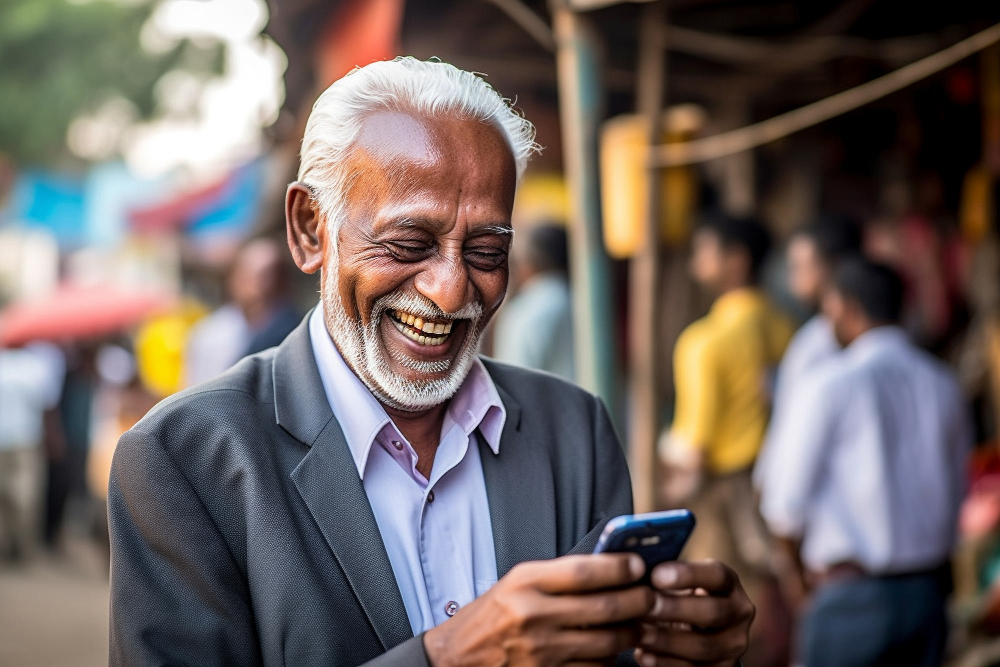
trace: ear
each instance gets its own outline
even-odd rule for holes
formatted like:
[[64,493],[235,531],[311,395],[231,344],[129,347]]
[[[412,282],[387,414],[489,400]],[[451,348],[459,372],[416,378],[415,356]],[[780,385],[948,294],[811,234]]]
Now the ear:
[[290,252],[295,263],[301,271],[311,274],[322,268],[324,250],[326,246],[325,239],[326,229],[310,190],[305,184],[296,181],[290,184],[286,192],[285,208],[287,240]]

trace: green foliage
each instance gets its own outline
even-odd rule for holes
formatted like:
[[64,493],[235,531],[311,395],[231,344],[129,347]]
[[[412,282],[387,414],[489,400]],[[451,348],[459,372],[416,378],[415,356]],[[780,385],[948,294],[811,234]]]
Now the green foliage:
[[210,74],[222,72],[223,52],[220,44],[197,45],[185,40],[163,53],[148,53],[140,44],[140,32],[156,5],[118,0],[0,0],[0,156],[21,165],[62,165],[71,157],[66,146],[66,130],[74,118],[95,110],[110,98],[123,97],[133,103],[141,119],[149,119],[156,114],[155,84],[165,72],[179,68]]

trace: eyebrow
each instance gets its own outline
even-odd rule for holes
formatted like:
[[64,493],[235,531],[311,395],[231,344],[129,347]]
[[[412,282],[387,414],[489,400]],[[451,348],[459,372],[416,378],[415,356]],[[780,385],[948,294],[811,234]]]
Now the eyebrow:
[[[440,224],[432,221],[420,218],[415,218],[403,217],[394,220],[386,226],[403,229],[424,229],[428,227],[434,227]],[[515,231],[511,225],[502,223],[497,223],[477,227],[471,232],[475,235],[495,234],[513,237]]]
[[512,226],[505,224],[492,224],[481,227],[478,227],[475,231],[476,234],[493,234],[513,236],[515,231]]

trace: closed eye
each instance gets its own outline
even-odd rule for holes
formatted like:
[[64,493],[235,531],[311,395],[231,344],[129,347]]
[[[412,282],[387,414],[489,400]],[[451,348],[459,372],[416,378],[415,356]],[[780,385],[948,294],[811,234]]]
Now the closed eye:
[[383,244],[395,259],[404,262],[416,262],[426,258],[433,249],[433,245],[422,241],[394,241]]
[[506,250],[495,248],[473,248],[465,250],[466,261],[476,269],[484,271],[491,271],[497,269],[506,262],[508,254]]

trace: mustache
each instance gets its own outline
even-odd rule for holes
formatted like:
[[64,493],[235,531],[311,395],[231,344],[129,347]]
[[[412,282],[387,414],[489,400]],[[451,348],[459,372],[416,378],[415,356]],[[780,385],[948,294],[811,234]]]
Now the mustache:
[[417,294],[410,294],[399,291],[395,291],[379,298],[372,307],[372,322],[376,321],[379,315],[388,310],[397,310],[406,312],[422,318],[436,321],[477,320],[483,315],[483,305],[478,301],[472,301],[462,306],[459,310],[449,313],[444,311],[428,298]]

